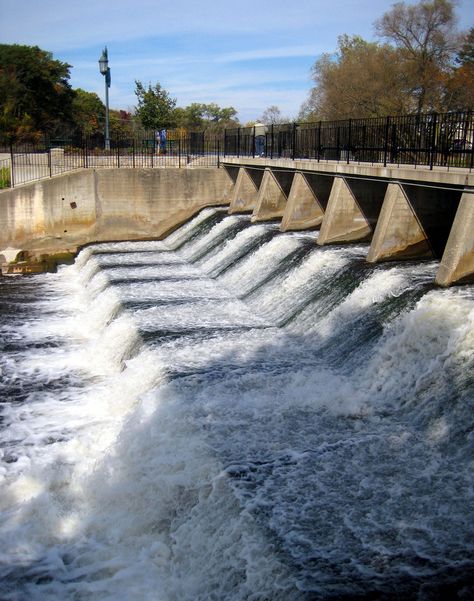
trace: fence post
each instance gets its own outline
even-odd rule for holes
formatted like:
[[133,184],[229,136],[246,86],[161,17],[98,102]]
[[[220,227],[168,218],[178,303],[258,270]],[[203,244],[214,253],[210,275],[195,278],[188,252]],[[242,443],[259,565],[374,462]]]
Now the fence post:
[[319,121],[318,132],[318,136],[317,151],[316,149],[317,155],[317,159],[318,163],[320,162],[321,154],[321,129],[322,123],[323,122]]
[[241,135],[241,128],[238,128],[237,137],[237,156],[239,159],[240,155],[240,151]]
[[132,141],[132,165],[135,170],[135,136]]
[[181,168],[181,137],[179,137],[178,140],[178,167]]
[[13,145],[11,141],[10,142],[10,152],[11,170],[10,168],[11,174],[11,180],[10,185],[13,189],[15,184],[14,179],[14,158]]
[[224,129],[224,143],[223,154],[224,158],[226,157],[227,143],[227,129]]
[[220,141],[221,140],[217,139],[217,168],[220,168]]
[[469,109],[467,119],[469,124],[467,130],[469,132],[470,136],[470,142],[471,146],[470,155],[471,153],[470,160],[470,164],[469,169],[472,170],[474,166],[474,121],[473,117],[474,113],[470,110]]
[[351,163],[350,162],[351,139],[352,127],[352,119],[349,119],[348,137],[347,148],[347,164]]
[[292,128],[292,160],[295,160],[296,156],[296,131],[297,125],[294,121],[293,123]]
[[117,168],[120,168],[120,144],[118,139],[116,139],[117,151]]
[[436,112],[432,114],[433,119],[432,120],[432,134],[430,144],[430,157],[429,164],[430,170],[433,170],[433,165],[436,153],[436,136],[437,118],[437,114]]
[[254,125],[253,130],[253,135],[252,152],[252,157],[255,158],[255,153],[256,135],[256,129]]
[[391,117],[387,116],[386,121],[385,132],[384,153],[384,166],[385,168],[387,164],[388,146],[388,140],[390,124],[390,118]]
[[48,150],[48,161],[49,173],[50,179],[52,176],[52,168],[51,151],[51,146]]

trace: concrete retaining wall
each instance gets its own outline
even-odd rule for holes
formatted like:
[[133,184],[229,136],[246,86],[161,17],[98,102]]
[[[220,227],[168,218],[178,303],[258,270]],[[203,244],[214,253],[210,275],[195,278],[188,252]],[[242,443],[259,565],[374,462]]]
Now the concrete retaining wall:
[[83,170],[0,192],[0,250],[10,247],[44,253],[72,250],[83,244],[104,240],[159,238],[189,218],[203,207],[220,204],[229,204],[232,183],[223,169],[125,169]]

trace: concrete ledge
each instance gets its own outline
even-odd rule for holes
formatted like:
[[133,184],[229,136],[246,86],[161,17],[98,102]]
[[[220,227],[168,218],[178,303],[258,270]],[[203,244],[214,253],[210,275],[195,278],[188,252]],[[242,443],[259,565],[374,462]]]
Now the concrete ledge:
[[341,175],[358,177],[381,178],[388,180],[403,180],[424,183],[433,183],[447,186],[451,185],[460,186],[474,186],[474,172],[469,173],[467,169],[459,168],[450,168],[449,172],[446,168],[436,167],[431,170],[427,167],[400,165],[373,165],[366,163],[348,163],[332,161],[300,160],[236,157],[224,157],[222,164],[258,167],[263,169],[267,167],[274,169],[280,168],[319,173],[329,175]]
[[10,247],[42,253],[50,253],[64,250],[75,252],[78,246],[97,241],[154,238],[160,238],[206,206],[228,204],[233,183],[222,169],[170,169],[115,169],[83,170],[44,180],[12,189],[0,191],[0,249]]

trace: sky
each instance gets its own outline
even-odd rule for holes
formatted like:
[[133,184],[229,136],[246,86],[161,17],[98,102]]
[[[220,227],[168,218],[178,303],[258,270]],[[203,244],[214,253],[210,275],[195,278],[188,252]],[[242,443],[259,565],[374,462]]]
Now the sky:
[[[158,82],[176,99],[179,107],[194,103],[216,103],[223,107],[234,106],[242,122],[258,119],[267,107],[275,104],[289,120],[295,118],[311,87],[311,67],[322,53],[336,51],[338,36],[344,33],[360,35],[368,40],[374,39],[373,22],[393,6],[391,0],[219,0],[0,0],[0,43],[36,45],[53,53],[55,58],[71,65],[71,85],[97,94],[104,100],[104,78],[99,74],[98,61],[103,49],[107,45],[112,78],[110,108],[130,109],[136,104],[135,79],[153,85]],[[467,29],[474,26],[474,0],[457,0],[458,28]]]

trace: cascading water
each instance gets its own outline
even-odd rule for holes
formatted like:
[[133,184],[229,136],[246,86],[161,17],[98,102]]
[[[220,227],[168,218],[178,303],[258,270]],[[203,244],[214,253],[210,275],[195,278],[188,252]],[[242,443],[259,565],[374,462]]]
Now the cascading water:
[[474,290],[470,286],[441,290],[433,287],[434,263],[365,264],[366,246],[316,247],[313,232],[280,234],[273,224],[251,224],[247,216],[227,216],[223,210],[207,209],[163,241],[96,244],[82,251],[74,264],[55,274],[0,281],[0,392],[1,398],[0,601],[130,601],[289,601],[373,599],[469,599],[474,597],[474,474],[473,470]]

